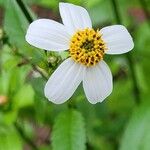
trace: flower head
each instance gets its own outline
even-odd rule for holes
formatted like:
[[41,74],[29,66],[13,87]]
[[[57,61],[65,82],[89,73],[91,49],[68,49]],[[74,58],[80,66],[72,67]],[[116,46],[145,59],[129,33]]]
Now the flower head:
[[86,66],[88,66],[87,67],[96,65],[99,61],[103,59],[103,56],[107,48],[103,40],[99,31],[94,31],[93,29],[85,28],[87,29],[77,31],[73,36],[71,40],[70,48],[69,49],[70,55],[73,59],[73,60]]
[[125,53],[131,50],[134,46],[133,41],[131,36],[125,27],[121,25],[114,25],[102,28],[101,30],[93,30],[91,20],[87,11],[82,7],[71,4],[65,3],[59,3],[60,14],[63,22],[63,24],[61,24],[52,20],[46,19],[40,19],[35,21],[31,23],[27,31],[26,38],[27,42],[33,46],[47,50],[56,51],[61,51],[68,50],[70,57],[63,62],[55,71],[51,76],[46,85],[44,91],[47,98],[54,103],[60,104],[68,100],[73,94],[81,82],[83,82],[83,86],[86,96],[90,103],[94,104],[98,102],[102,102],[111,93],[113,88],[112,79],[112,75],[110,70],[108,66],[103,60],[104,54],[120,54]]

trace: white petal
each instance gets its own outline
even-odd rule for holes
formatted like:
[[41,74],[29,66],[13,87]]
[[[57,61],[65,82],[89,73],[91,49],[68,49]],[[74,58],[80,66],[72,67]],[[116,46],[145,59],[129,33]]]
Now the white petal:
[[75,5],[67,3],[61,3],[63,2],[59,3],[60,14],[62,19],[63,23],[71,34],[74,34],[75,31],[79,29],[83,29],[89,27],[87,28],[92,28],[92,25],[90,17],[86,9],[80,6]]
[[54,103],[59,104],[60,104],[66,101],[72,96],[74,92],[77,88],[79,84],[80,84],[83,77],[83,72],[85,67],[82,65],[78,64],[75,62],[70,58],[69,58],[63,62],[52,75],[46,84],[45,89],[45,95],[48,99]]
[[65,27],[65,26],[52,20],[46,19],[40,19],[31,23],[27,31],[26,37],[26,41],[30,44],[34,46],[42,49],[54,51],[58,51],[65,50],[69,48],[69,41],[71,36],[70,36]]
[[96,66],[87,68],[86,69],[83,76],[83,87],[87,98],[90,103],[95,104],[98,102],[102,102],[105,98],[111,94],[113,86],[112,81],[112,75],[110,70],[108,66],[104,61],[100,61]]
[[108,49],[106,52],[108,54],[120,54],[125,53],[133,49],[134,45],[132,38],[130,34],[124,26],[120,25],[113,25],[111,26],[105,27],[100,30],[100,33],[102,33],[102,37],[104,41],[105,42]]

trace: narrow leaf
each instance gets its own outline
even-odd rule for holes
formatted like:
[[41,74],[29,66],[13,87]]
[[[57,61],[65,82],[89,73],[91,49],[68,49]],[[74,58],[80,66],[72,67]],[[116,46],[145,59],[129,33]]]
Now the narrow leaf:
[[16,46],[20,48],[25,48],[23,47],[28,46],[26,42],[25,41],[25,36],[26,30],[29,24],[28,21],[20,8],[17,3],[16,0],[6,0],[5,4],[5,8],[6,12],[5,10],[4,23],[4,28],[6,32],[9,37],[11,43],[12,43]]
[[123,137],[121,144],[120,150],[149,150],[150,148],[150,115],[150,110],[149,105],[145,105],[138,108],[137,109],[130,120],[126,130]]

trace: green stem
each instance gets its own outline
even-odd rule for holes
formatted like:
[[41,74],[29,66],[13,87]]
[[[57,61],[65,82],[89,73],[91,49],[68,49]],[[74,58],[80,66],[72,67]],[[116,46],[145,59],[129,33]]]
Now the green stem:
[[[138,85],[136,74],[136,71],[134,66],[135,66],[134,60],[131,54],[132,53],[127,53],[126,56],[127,62],[128,60],[128,65],[130,70],[133,84],[133,94],[134,92],[135,101],[138,105],[139,104],[141,100],[140,99],[140,91]],[[122,24],[121,16],[120,15],[118,5],[117,0],[111,0],[114,12],[116,18],[116,22],[119,24]]]
[[150,14],[148,8],[148,3],[147,5],[145,0],[139,0],[139,2],[144,12],[146,18],[148,22],[150,28]]
[[16,0],[16,1],[24,14],[27,19],[29,23],[33,22],[33,19],[30,14],[28,10],[24,4],[22,0]]
[[129,52],[126,56],[131,72],[132,80],[134,86],[133,91],[134,91],[135,99],[137,104],[140,104],[140,92],[138,86],[136,75],[134,65],[133,67],[134,63],[134,59],[130,53]]
[[22,128],[16,121],[14,124],[14,125],[16,129],[24,141],[31,146],[33,150],[38,150],[38,148],[29,137],[27,137]]
[[20,57],[24,59],[27,63],[28,61],[31,66],[32,66],[33,70],[34,70],[40,74],[41,74],[42,77],[46,80],[48,80],[48,78],[45,72],[44,72],[40,69],[39,68],[38,66],[37,66],[33,63],[25,56],[17,51],[14,51],[15,55]]
[[113,8],[114,13],[116,20],[117,23],[120,24],[122,23],[121,17],[119,11],[117,4],[117,0],[111,0]]
[[[32,23],[34,20],[30,14],[28,10],[22,0],[16,0],[17,3],[24,14],[29,23]],[[45,52],[46,57],[47,56],[47,52],[48,51],[44,50]]]
[[[22,0],[16,0],[17,3],[24,14],[29,23],[32,23],[33,21],[33,19],[25,5]],[[45,74],[34,64],[29,61],[26,57],[19,53],[16,54],[19,56],[20,56],[29,62],[30,62],[31,65],[33,69],[41,74],[43,78],[47,80],[48,79],[46,75],[45,77]],[[46,56],[47,55],[47,51],[45,51]]]

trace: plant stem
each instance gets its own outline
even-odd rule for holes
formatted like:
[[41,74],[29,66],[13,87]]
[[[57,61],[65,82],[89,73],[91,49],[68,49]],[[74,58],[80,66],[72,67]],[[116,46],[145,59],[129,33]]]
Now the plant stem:
[[116,20],[117,23],[120,24],[122,23],[121,17],[119,11],[117,4],[117,0],[111,0],[113,8],[114,13]]
[[16,55],[23,58],[26,62],[30,62],[28,63],[32,66],[33,70],[34,70],[39,73],[40,73],[42,77],[46,80],[48,80],[47,74],[46,76],[45,73],[40,69],[39,68],[38,66],[37,66],[33,63],[25,56],[17,51],[14,51],[15,55]]
[[[28,10],[22,0],[16,0],[16,1],[18,4],[20,8],[24,14],[29,23],[32,23],[33,21],[33,19],[30,14]],[[23,55],[18,52],[16,53],[14,54],[16,54],[24,59],[28,62],[30,62],[30,63],[33,69],[41,74],[43,78],[47,80],[48,79],[46,75],[45,77],[45,75],[35,64],[31,63],[30,60]],[[44,52],[47,53],[47,51]]]
[[16,0],[16,1],[24,14],[26,17],[29,23],[33,22],[33,18],[31,16],[28,10],[25,6],[22,0]]
[[41,74],[42,77],[46,80],[48,80],[48,75],[47,77],[46,72],[44,72],[35,64],[30,61],[27,57],[28,56],[26,56],[21,53],[20,54],[16,48],[14,50],[14,48],[10,43],[8,37],[7,38],[6,42],[5,40],[3,44],[7,44],[10,48],[11,47],[12,50],[15,55],[20,57],[30,64],[32,66],[33,70],[34,70],[40,74]]
[[[126,56],[126,60],[127,58],[129,68],[131,73],[131,76],[133,84],[133,91],[135,99],[135,101],[138,105],[139,104],[141,100],[140,99],[140,91],[138,85],[136,74],[136,71],[134,65],[135,65],[134,60],[131,54],[132,53],[127,53]],[[120,15],[118,5],[117,0],[111,0],[114,12],[116,18],[116,22],[119,24],[122,24],[121,16]]]
[[[16,0],[17,3],[24,14],[29,23],[32,23],[34,20],[26,7],[22,0]],[[44,50],[45,52],[46,57],[47,56],[47,52],[48,51]]]
[[27,137],[25,133],[24,132],[24,131],[20,125],[16,122],[15,121],[14,125],[16,129],[24,141],[31,146],[33,150],[38,150],[38,148],[29,137]]
[[146,18],[148,22],[150,28],[150,14],[148,8],[148,3],[147,5],[145,0],[139,0],[139,2],[144,12]]
[[130,53],[129,53],[126,55],[128,63],[130,68],[132,79],[133,84],[134,86],[133,90],[135,98],[136,103],[139,104],[140,104],[140,100],[141,102],[140,97],[140,90],[139,90],[137,81],[135,69],[133,65],[134,65],[134,59]]

